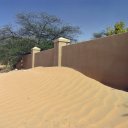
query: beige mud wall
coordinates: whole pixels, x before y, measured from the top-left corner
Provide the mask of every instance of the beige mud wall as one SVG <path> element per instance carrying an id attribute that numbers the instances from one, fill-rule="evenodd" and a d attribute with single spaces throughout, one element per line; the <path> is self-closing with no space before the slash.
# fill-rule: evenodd
<path id="1" fill-rule="evenodd" d="M 105 84 L 116 88 L 123 89 L 128 89 L 128 33 L 123 34 L 107 37 L 98 39 L 71 45 L 67 46 L 64 46 L 62 49 L 62 66 L 70 67 L 79 71 L 86 75 L 99 81 Z"/>
<path id="2" fill-rule="evenodd" d="M 40 66 L 49 67 L 54 65 L 54 48 L 47 50 L 45 50 L 35 54 L 35 67 Z"/>

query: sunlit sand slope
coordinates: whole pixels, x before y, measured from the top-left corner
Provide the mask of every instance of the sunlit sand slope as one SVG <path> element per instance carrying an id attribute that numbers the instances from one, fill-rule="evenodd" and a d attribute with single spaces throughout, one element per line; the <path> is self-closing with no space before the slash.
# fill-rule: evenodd
<path id="1" fill-rule="evenodd" d="M 0 128 L 128 128 L 128 96 L 127 92 L 120 91 L 106 86 L 94 80 L 87 77 L 76 71 L 72 69 L 66 68 L 59 68 L 55 67 L 49 68 L 43 68 L 39 67 L 39 68 L 32 69 L 24 71 L 15 71 L 3 74 L 0 74 Z"/>

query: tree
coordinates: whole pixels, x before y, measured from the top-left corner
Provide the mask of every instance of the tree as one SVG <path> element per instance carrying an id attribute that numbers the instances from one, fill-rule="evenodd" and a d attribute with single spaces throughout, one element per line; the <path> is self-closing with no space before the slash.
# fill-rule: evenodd
<path id="1" fill-rule="evenodd" d="M 111 35 L 123 33 L 128 32 L 128 28 L 126 27 L 124 22 L 120 21 L 121 22 L 117 22 L 114 26 L 115 27 L 107 27 L 105 31 L 104 32 L 94 33 L 93 36 L 94 38 L 98 38 L 106 36 L 110 36 Z"/>
<path id="2" fill-rule="evenodd" d="M 0 31 L 0 40 L 6 39 L 9 38 L 26 38 L 35 40 L 38 43 L 43 40 L 52 41 L 57 38 L 61 37 L 61 36 L 69 39 L 74 41 L 79 34 L 81 33 L 79 27 L 70 25 L 69 24 L 65 24 L 61 19 L 55 16 L 50 15 L 46 13 L 20 13 L 16 15 L 16 21 L 17 21 L 15 26 L 18 25 L 18 30 L 17 28 L 15 32 L 13 28 L 11 25 L 7 25 L 1 28 Z"/>
<path id="3" fill-rule="evenodd" d="M 17 22 L 20 27 L 19 31 L 18 32 L 20 36 L 30 38 L 36 40 L 38 41 L 36 42 L 40 42 L 43 38 L 43 40 L 49 40 L 51 41 L 61 36 L 67 38 L 72 39 L 70 40 L 75 40 L 76 36 L 80 33 L 79 27 L 72 26 L 64 23 L 61 20 L 61 19 L 55 16 L 49 15 L 46 13 L 37 13 L 39 14 L 33 13 L 20 13 L 16 15 L 17 19 Z"/>
<path id="4" fill-rule="evenodd" d="M 121 21 L 121 22 L 116 23 L 114 27 L 115 29 L 115 34 L 119 34 L 122 33 L 127 32 L 128 28 L 125 27 L 125 23 Z"/>
<path id="5" fill-rule="evenodd" d="M 6 43 L 0 46 L 0 61 L 2 64 L 6 64 L 5 65 L 10 67 L 11 68 L 15 68 L 16 63 L 21 59 L 24 54 L 29 53 L 30 53 L 30 49 L 35 46 L 35 42 L 29 41 L 31 40 L 23 39 L 18 40 L 20 39 L 12 39 L 14 40 L 9 39 L 5 41 L 7 42 Z"/>
<path id="6" fill-rule="evenodd" d="M 0 45 L 2 42 L 3 44 L 5 40 L 9 39 L 20 38 L 20 35 L 19 37 L 15 31 L 14 33 L 12 26 L 10 25 L 7 25 L 3 26 L 0 30 Z"/>
<path id="7" fill-rule="evenodd" d="M 30 52 L 32 47 L 37 46 L 41 48 L 43 50 L 48 49 L 53 47 L 53 40 L 62 36 L 63 37 L 68 38 L 71 40 L 75 41 L 78 34 L 80 34 L 80 30 L 79 27 L 74 26 L 67 24 L 66 24 L 59 18 L 55 16 L 50 15 L 46 13 L 18 13 L 16 17 L 17 21 L 18 29 L 16 29 L 12 26 L 11 25 L 7 25 L 1 28 L 0 31 L 0 62 L 3 64 L 8 65 L 12 68 L 14 68 L 17 62 L 21 59 L 23 55 Z"/>
<path id="8" fill-rule="evenodd" d="M 99 32 L 93 33 L 93 37 L 95 38 L 99 38 L 103 37 L 104 33 L 104 32 L 105 31 L 101 32 L 97 33 Z"/>

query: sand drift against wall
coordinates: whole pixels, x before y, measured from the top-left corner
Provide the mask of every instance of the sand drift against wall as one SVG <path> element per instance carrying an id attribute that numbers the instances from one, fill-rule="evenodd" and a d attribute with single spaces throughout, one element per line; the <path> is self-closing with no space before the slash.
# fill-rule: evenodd
<path id="1" fill-rule="evenodd" d="M 14 71 L 4 74 L 0 74 L 0 128 L 128 128 L 128 96 L 127 92 L 120 91 L 106 86 L 94 80 L 89 78 L 74 70 L 69 68 L 59 68 L 55 67 L 49 68 L 44 68 L 38 67 L 40 68 L 31 69 L 23 71 Z"/>

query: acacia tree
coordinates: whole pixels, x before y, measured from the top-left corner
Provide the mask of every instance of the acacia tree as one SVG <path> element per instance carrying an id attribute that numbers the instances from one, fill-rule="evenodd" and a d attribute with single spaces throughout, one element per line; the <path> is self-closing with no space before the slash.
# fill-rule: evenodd
<path id="1" fill-rule="evenodd" d="M 67 24 L 66 24 L 59 18 L 55 16 L 50 15 L 46 13 L 20 13 L 16 15 L 16 22 L 17 20 L 15 27 L 17 24 L 18 28 L 19 29 L 14 29 L 13 26 L 7 25 L 1 28 L 0 31 L 0 62 L 7 65 L 9 64 L 12 68 L 14 68 L 16 64 L 21 58 L 23 55 L 29 52 L 30 52 L 31 48 L 35 46 L 39 46 L 42 50 L 50 48 L 54 47 L 53 46 L 53 40 L 62 36 L 71 40 L 75 41 L 78 34 L 79 35 L 80 34 L 80 30 L 79 27 L 74 26 Z"/>
<path id="2" fill-rule="evenodd" d="M 17 22 L 20 27 L 18 33 L 18 35 L 22 35 L 20 36 L 25 37 L 37 40 L 37 42 L 40 42 L 42 39 L 45 40 L 51 41 L 61 36 L 68 38 L 72 40 L 75 40 L 77 35 L 80 33 L 79 27 L 78 27 L 63 23 L 61 19 L 55 16 L 49 15 L 46 13 L 26 13 L 20 13 L 16 16 L 17 18 Z"/>
<path id="3" fill-rule="evenodd" d="M 119 22 L 118 22 L 113 26 L 115 27 L 107 27 L 105 31 L 97 33 L 94 33 L 93 36 L 94 38 L 98 38 L 106 36 L 110 36 L 111 35 L 123 33 L 128 32 L 128 27 L 126 27 L 125 23 L 121 21 Z"/>

